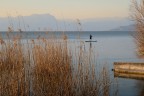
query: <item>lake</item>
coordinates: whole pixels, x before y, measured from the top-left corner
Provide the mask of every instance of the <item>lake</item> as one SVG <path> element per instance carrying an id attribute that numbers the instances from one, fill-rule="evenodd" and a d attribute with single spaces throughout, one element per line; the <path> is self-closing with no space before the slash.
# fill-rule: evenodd
<path id="1" fill-rule="evenodd" d="M 21 37 L 24 41 L 28 39 L 45 38 L 50 39 L 51 35 L 55 34 L 55 35 L 59 37 L 61 33 L 64 34 L 66 34 L 68 37 L 68 46 L 72 48 L 72 50 L 75 44 L 77 49 L 78 48 L 80 47 L 80 44 L 82 44 L 82 48 L 85 52 L 89 52 L 91 50 L 92 53 L 95 57 L 94 63 L 98 66 L 100 67 L 105 64 L 107 65 L 112 78 L 117 79 L 118 85 L 118 96 L 140 96 L 144 95 L 144 81 L 142 80 L 133 79 L 127 78 L 114 77 L 114 73 L 110 70 L 113 69 L 113 62 L 144 62 L 144 59 L 138 57 L 136 53 L 137 48 L 135 43 L 135 39 L 133 38 L 134 32 L 125 32 L 117 31 L 119 32 L 111 31 L 99 31 L 93 32 L 95 31 L 91 31 L 87 32 L 24 32 L 18 33 L 20 32 L 15 32 L 9 33 L 9 37 L 7 36 L 6 32 L 1 32 L 1 34 L 2 38 L 6 40 L 9 38 L 11 38 L 10 39 L 18 35 L 19 35 L 23 36 Z M 92 40 L 96 41 L 98 42 L 84 42 L 89 40 L 90 33 L 92 36 Z"/>

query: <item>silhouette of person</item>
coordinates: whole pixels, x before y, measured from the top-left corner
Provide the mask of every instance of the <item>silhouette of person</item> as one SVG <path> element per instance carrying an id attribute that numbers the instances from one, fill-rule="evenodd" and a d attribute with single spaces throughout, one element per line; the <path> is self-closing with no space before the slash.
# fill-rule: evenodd
<path id="1" fill-rule="evenodd" d="M 92 35 L 90 33 L 90 41 L 92 39 Z"/>

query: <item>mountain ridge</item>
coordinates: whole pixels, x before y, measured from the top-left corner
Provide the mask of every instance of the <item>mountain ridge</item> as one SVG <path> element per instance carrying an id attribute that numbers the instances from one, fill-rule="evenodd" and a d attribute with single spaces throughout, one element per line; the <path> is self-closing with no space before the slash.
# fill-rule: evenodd
<path id="1" fill-rule="evenodd" d="M 33 14 L 29 16 L 25 16 L 9 17 L 0 17 L 0 30 L 3 31 L 7 31 L 8 29 L 8 27 L 13 27 L 13 30 L 17 31 L 19 29 L 29 31 L 62 31 L 80 31 L 78 30 L 85 31 L 106 31 L 117 28 L 117 27 L 122 26 L 126 26 L 132 24 L 132 23 L 129 19 L 125 18 L 105 18 L 87 19 L 83 19 L 78 22 L 76 21 L 78 20 L 60 20 L 58 19 L 54 16 L 50 14 Z M 79 23 L 80 21 L 81 25 L 79 25 Z"/>
<path id="2" fill-rule="evenodd" d="M 132 25 L 122 26 L 109 30 L 112 31 L 135 31 L 136 29 L 135 30 L 135 25 L 134 24 L 130 24 Z"/>

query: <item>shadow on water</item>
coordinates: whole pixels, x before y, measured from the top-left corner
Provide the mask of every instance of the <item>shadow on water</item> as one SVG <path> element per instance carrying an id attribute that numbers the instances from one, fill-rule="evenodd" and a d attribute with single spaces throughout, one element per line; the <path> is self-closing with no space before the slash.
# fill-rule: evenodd
<path id="1" fill-rule="evenodd" d="M 137 90 L 140 90 L 138 96 L 144 96 L 144 80 L 140 80 L 142 81 L 138 81 L 136 84 L 138 85 L 135 86 L 139 89 Z"/>
<path id="2" fill-rule="evenodd" d="M 114 72 L 114 77 L 117 78 L 122 79 L 122 78 L 126 80 L 134 80 L 135 81 L 135 85 L 134 85 L 137 90 L 137 96 L 144 96 L 144 74 L 132 74 L 124 73 Z M 127 86 L 127 85 L 126 84 L 126 86 Z"/>

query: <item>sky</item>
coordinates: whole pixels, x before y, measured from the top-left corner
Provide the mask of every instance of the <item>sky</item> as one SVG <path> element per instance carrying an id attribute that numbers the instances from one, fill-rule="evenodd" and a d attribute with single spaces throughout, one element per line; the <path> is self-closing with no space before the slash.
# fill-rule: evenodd
<path id="1" fill-rule="evenodd" d="M 48 13 L 60 19 L 84 19 L 97 18 L 122 17 L 128 17 L 129 15 L 130 0 L 0 0 L 0 17 L 6 17 L 9 15 L 14 16 L 23 15 L 21 16 L 26 16 L 34 14 L 46 14 Z"/>

